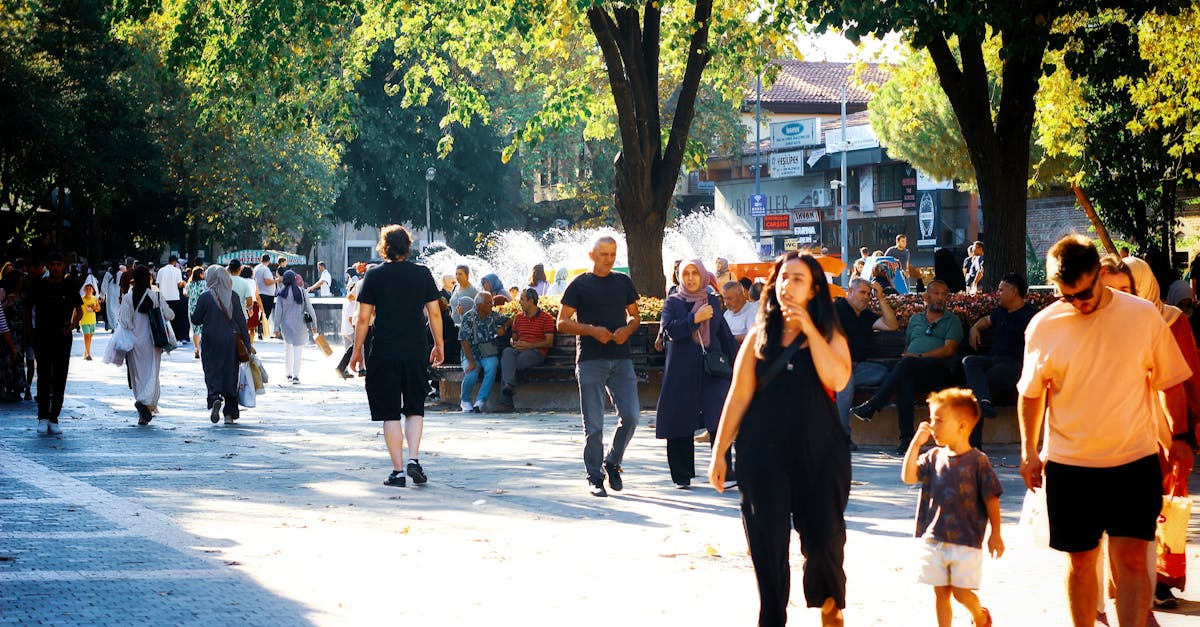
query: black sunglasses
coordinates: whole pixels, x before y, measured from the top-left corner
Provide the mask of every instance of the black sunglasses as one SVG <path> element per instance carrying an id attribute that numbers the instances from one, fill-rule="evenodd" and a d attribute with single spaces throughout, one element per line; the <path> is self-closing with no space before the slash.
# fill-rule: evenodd
<path id="1" fill-rule="evenodd" d="M 1097 272 L 1092 283 L 1091 287 L 1071 294 L 1060 293 L 1059 299 L 1070 304 L 1076 300 L 1081 300 L 1085 301 L 1090 300 L 1094 297 L 1095 292 L 1099 279 L 1099 272 Z"/>
<path id="2" fill-rule="evenodd" d="M 940 322 L 940 317 L 939 320 L 928 326 L 927 327 L 924 334 L 927 336 L 932 336 L 934 330 L 938 322 Z"/>

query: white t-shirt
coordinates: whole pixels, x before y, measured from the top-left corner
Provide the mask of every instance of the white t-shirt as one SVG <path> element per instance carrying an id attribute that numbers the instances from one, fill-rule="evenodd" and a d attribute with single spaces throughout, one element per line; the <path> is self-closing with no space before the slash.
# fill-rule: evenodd
<path id="1" fill-rule="evenodd" d="M 319 281 L 322 282 L 320 287 L 318 289 L 318 297 L 329 297 L 332 295 L 331 288 L 332 277 L 328 270 L 325 270 L 320 273 Z"/>
<path id="2" fill-rule="evenodd" d="M 178 284 L 182 279 L 182 272 L 173 264 L 167 264 L 158 270 L 156 277 L 156 282 L 163 300 L 170 301 L 179 300 L 181 296 Z"/>
<path id="3" fill-rule="evenodd" d="M 246 306 L 246 299 L 254 299 L 255 293 L 254 282 L 235 276 L 230 279 L 232 279 L 232 291 L 237 294 L 239 303 L 242 304 L 244 314 L 248 317 L 249 311 Z"/>
<path id="4" fill-rule="evenodd" d="M 753 326 L 755 322 L 758 309 L 755 302 L 746 301 L 739 312 L 735 313 L 730 309 L 726 309 L 723 314 L 733 336 L 745 336 Z"/>
<path id="5" fill-rule="evenodd" d="M 1090 316 L 1081 314 L 1072 305 L 1058 300 L 1034 316 L 1027 328 L 1023 368 L 1017 391 L 1025 397 L 1035 397 L 1044 391 L 1047 397 L 1046 446 L 1049 460 L 1070 465 L 1101 468 L 1119 466 L 1157 453 L 1158 420 L 1164 420 L 1157 393 L 1189 379 L 1191 372 L 1170 331 L 1153 303 L 1112 289 L 1112 300 Z"/>
<path id="6" fill-rule="evenodd" d="M 276 284 L 268 285 L 265 280 L 274 280 L 275 277 L 268 265 L 264 263 L 260 263 L 254 267 L 253 272 L 254 279 L 259 296 L 269 296 L 273 297 L 276 293 Z"/>

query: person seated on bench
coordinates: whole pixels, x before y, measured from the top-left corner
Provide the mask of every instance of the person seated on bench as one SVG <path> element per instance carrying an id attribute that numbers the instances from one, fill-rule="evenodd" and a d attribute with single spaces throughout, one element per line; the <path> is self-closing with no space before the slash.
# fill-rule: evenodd
<path id="1" fill-rule="evenodd" d="M 970 355 L 963 358 L 962 363 L 966 381 L 978 400 L 981 416 L 985 418 L 992 418 L 998 415 L 992 401 L 993 391 L 1015 392 L 1017 382 L 1020 378 L 1023 358 L 1025 329 L 1038 310 L 1024 301 L 1028 288 L 1025 278 L 1015 273 L 1008 273 L 1001 279 L 997 291 L 999 306 L 990 314 L 979 319 L 970 329 L 968 340 L 973 349 L 978 350 L 981 343 L 981 333 L 989 329 L 994 329 L 992 342 L 987 355 Z M 977 422 L 969 438 L 972 447 L 982 448 L 983 420 Z"/>
<path id="2" fill-rule="evenodd" d="M 504 324 L 512 327 L 512 346 L 503 349 L 500 363 L 502 384 L 500 410 L 505 412 L 514 411 L 514 397 L 517 373 L 542 364 L 550 348 L 555 344 L 555 318 L 539 308 L 539 296 L 536 288 L 530 287 L 520 293 L 519 303 L 522 310 Z"/>
<path id="3" fill-rule="evenodd" d="M 834 299 L 834 308 L 847 339 L 852 359 L 852 373 L 847 386 L 837 393 L 836 400 L 839 417 L 846 435 L 850 437 L 849 417 L 851 404 L 858 385 L 873 386 L 880 385 L 888 371 L 883 363 L 867 361 L 868 344 L 875 331 L 897 331 L 900 325 L 892 308 L 884 297 L 882 284 L 857 277 L 850 280 L 846 297 Z M 875 313 L 870 307 L 870 301 L 873 293 L 880 304 L 882 316 Z M 851 439 L 850 450 L 857 450 L 857 446 Z"/>
<path id="4" fill-rule="evenodd" d="M 726 307 L 723 316 L 739 347 L 745 337 L 756 321 L 758 308 L 749 302 L 745 288 L 737 281 L 728 281 L 722 285 L 722 294 Z"/>
<path id="5" fill-rule="evenodd" d="M 461 362 L 464 374 L 461 387 L 460 404 L 464 412 L 481 413 L 495 381 L 499 363 L 499 352 L 496 340 L 507 320 L 505 316 L 492 309 L 493 296 L 484 290 L 475 295 L 475 308 L 465 313 L 460 324 L 458 337 L 462 348 L 462 357 Z M 471 392 L 478 381 L 479 390 L 474 402 L 471 402 Z"/>
<path id="6" fill-rule="evenodd" d="M 888 373 L 872 398 L 850 410 L 855 416 L 868 422 L 875 413 L 884 407 L 894 392 L 896 399 L 900 441 L 897 451 L 900 455 L 906 451 L 915 431 L 914 422 L 914 404 L 918 390 L 938 391 L 952 384 L 952 369 L 958 364 L 957 349 L 963 338 L 963 327 L 958 317 L 946 309 L 949 293 L 946 282 L 933 280 L 923 295 L 927 310 L 910 317 L 906 331 L 906 348 L 899 361 Z"/>

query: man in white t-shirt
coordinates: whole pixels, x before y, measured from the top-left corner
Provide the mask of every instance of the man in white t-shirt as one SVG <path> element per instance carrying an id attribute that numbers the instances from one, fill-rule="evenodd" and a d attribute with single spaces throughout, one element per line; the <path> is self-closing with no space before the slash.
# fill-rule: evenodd
<path id="1" fill-rule="evenodd" d="M 317 266 L 318 274 L 318 280 L 307 290 L 311 293 L 316 291 L 318 297 L 330 297 L 332 294 L 330 289 L 332 281 L 331 275 L 328 271 L 324 262 L 318 262 Z"/>
<path id="2" fill-rule="evenodd" d="M 227 268 L 231 276 L 232 282 L 232 291 L 239 296 L 238 301 L 243 305 L 243 312 L 247 319 L 248 319 L 253 308 L 253 304 L 255 299 L 255 285 L 253 281 L 245 279 L 240 276 L 242 269 L 242 265 L 239 259 L 233 259 L 227 264 Z"/>
<path id="3" fill-rule="evenodd" d="M 255 285 L 263 309 L 261 318 L 264 322 L 270 319 L 274 309 L 275 296 L 277 288 L 275 276 L 270 267 L 270 255 L 264 253 L 260 259 L 260 263 L 253 268 L 253 273 Z M 263 338 L 265 324 L 260 323 L 258 330 L 259 339 Z"/>
<path id="4" fill-rule="evenodd" d="M 748 299 L 745 288 L 737 281 L 728 281 L 722 287 L 722 293 L 726 309 L 723 315 L 736 341 L 740 344 L 753 326 L 756 320 L 757 308 Z"/>
<path id="5" fill-rule="evenodd" d="M 1106 532 L 1116 588 L 1117 614 L 1121 625 L 1144 624 L 1151 608 L 1151 574 L 1146 557 L 1162 505 L 1162 474 L 1158 460 L 1159 427 L 1171 424 L 1166 418 L 1186 409 L 1186 399 L 1178 389 L 1166 392 L 1192 375 L 1167 325 L 1152 302 L 1106 288 L 1099 282 L 1100 258 L 1090 239 L 1070 235 L 1057 242 L 1047 254 L 1047 275 L 1061 294 L 1060 300 L 1039 312 L 1027 326 L 1022 372 L 1017 388 L 1021 396 L 1018 411 L 1022 445 L 1021 474 L 1030 489 L 1045 485 L 1051 547 L 1069 553 L 1068 594 L 1074 625 L 1095 625 L 1100 588 L 1096 575 L 1100 536 Z M 1185 450 L 1170 444 L 1173 472 L 1180 473 L 1181 455 L 1191 455 L 1190 445 Z M 1039 451 L 1043 422 L 1047 425 L 1044 453 Z"/>
<path id="6" fill-rule="evenodd" d="M 177 340 L 182 343 L 187 343 L 190 339 L 187 305 L 187 301 L 181 297 L 181 289 L 184 284 L 182 272 L 178 266 L 178 257 L 170 254 L 168 263 L 158 270 L 155 280 L 157 284 L 162 298 L 175 314 L 174 318 L 170 323 Z"/>

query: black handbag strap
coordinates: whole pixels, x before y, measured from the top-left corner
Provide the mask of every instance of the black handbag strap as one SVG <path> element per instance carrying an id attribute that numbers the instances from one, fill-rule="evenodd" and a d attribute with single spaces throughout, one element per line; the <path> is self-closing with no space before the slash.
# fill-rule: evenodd
<path id="1" fill-rule="evenodd" d="M 767 372 L 758 380 L 756 391 L 761 392 L 785 369 L 792 356 L 796 353 L 800 346 L 801 342 L 800 338 L 797 338 L 776 357 L 769 367 Z"/>

